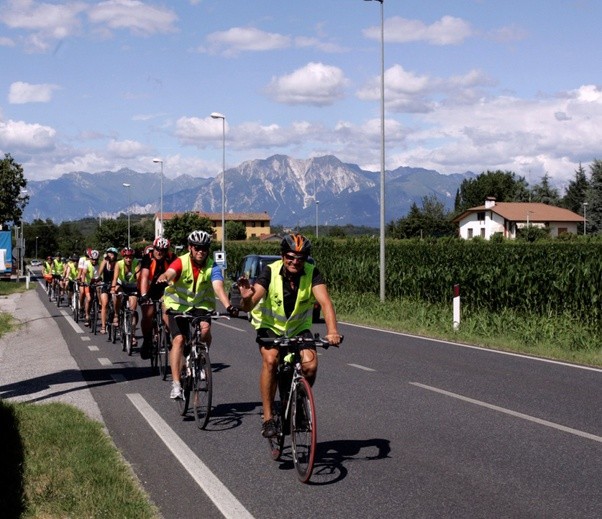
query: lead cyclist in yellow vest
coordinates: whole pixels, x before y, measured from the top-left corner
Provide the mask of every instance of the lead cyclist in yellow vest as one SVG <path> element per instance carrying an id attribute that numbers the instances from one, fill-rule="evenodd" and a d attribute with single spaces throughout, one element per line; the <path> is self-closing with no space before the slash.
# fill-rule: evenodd
<path id="1" fill-rule="evenodd" d="M 164 304 L 169 321 L 169 328 L 172 341 L 170 356 L 171 371 L 173 380 L 170 398 L 175 399 L 183 398 L 180 377 L 183 359 L 183 349 L 184 339 L 188 332 L 188 324 L 177 319 L 175 314 L 185 312 L 191 315 L 204 315 L 208 316 L 200 323 L 201 331 L 201 340 L 210 346 L 211 342 L 210 314 L 216 309 L 216 296 L 232 316 L 238 316 L 238 310 L 232 306 L 225 290 L 222 269 L 209 258 L 209 253 L 211 238 L 209 234 L 199 230 L 191 233 L 188 237 L 188 252 L 171 263 L 165 272 L 157 278 L 157 283 L 172 283 L 164 291 Z"/>
<path id="2" fill-rule="evenodd" d="M 285 236 L 281 243 L 281 259 L 267 266 L 257 278 L 254 285 L 250 286 L 248 279 L 243 277 L 238 280 L 242 301 L 242 311 L 252 311 L 252 324 L 257 330 L 257 338 L 259 343 L 261 338 L 283 336 L 290 337 L 302 335 L 313 337 L 311 332 L 313 305 L 316 300 L 321 305 L 327 330 L 325 337 L 331 345 L 339 345 L 341 338 L 337 330 L 336 314 L 324 280 L 316 267 L 306 261 L 311 251 L 311 242 L 305 237 L 299 234 L 291 234 Z M 260 344 L 260 352 L 262 356 L 262 367 L 260 377 L 260 389 L 263 406 L 264 420 L 261 434 L 265 437 L 274 437 L 278 432 L 272 416 L 272 404 L 276 391 L 276 374 L 279 352 L 278 348 L 266 347 Z M 312 386 L 315 381 L 318 364 L 315 348 L 306 348 L 301 351 L 303 374 Z"/>

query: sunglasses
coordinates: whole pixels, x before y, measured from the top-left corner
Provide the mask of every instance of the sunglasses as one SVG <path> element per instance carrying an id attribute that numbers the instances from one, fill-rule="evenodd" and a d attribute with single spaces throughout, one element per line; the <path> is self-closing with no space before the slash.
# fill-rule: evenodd
<path id="1" fill-rule="evenodd" d="M 286 259 L 290 261 L 294 261 L 296 260 L 300 262 L 302 262 L 306 260 L 306 256 L 302 254 L 287 253 L 284 255 Z"/>
<path id="2" fill-rule="evenodd" d="M 195 251 L 199 251 L 208 252 L 209 248 L 205 246 L 195 245 L 191 245 L 191 246 Z"/>

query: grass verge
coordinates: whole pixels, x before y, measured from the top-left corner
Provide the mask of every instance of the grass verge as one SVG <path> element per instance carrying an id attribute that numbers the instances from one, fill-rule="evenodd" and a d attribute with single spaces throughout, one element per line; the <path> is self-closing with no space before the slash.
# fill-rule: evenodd
<path id="1" fill-rule="evenodd" d="M 0 281 L 0 296 L 6 296 L 14 293 L 18 293 L 27 290 L 25 282 L 4 281 Z M 18 322 L 10 315 L 6 313 L 0 312 L 0 337 L 14 330 L 18 326 Z"/>
<path id="2" fill-rule="evenodd" d="M 84 413 L 71 406 L 59 403 L 43 404 L 8 403 L 0 400 L 0 444 L 4 452 L 0 466 L 0 507 L 3 517 L 42 518 L 74 517 L 89 518 L 154 518 L 159 516 L 158 511 L 149 502 L 130 469 L 105 433 L 101 424 L 88 418 Z"/>
<path id="3" fill-rule="evenodd" d="M 452 305 L 430 305 L 420 301 L 400 300 L 391 300 L 381 303 L 377 295 L 369 294 L 351 294 L 331 292 L 338 320 L 368 325 L 390 330 L 536 356 L 593 366 L 602 367 L 602 327 L 586 323 L 571 315 L 551 316 L 526 315 L 509 310 L 496 313 L 483 311 L 473 312 L 463 307 L 461 323 L 458 330 L 453 329 Z"/>

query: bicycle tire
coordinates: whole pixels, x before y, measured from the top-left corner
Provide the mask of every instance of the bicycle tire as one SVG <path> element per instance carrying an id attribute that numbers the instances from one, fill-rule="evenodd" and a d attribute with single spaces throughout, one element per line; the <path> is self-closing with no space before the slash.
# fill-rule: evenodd
<path id="1" fill-rule="evenodd" d="M 72 308 L 72 315 L 75 322 L 76 323 L 80 322 L 79 321 L 79 292 L 74 292 Z"/>
<path id="2" fill-rule="evenodd" d="M 162 327 L 159 332 L 159 342 L 158 346 L 159 364 L 159 368 L 162 380 L 166 380 L 168 374 L 169 362 L 169 354 L 168 339 L 166 330 Z"/>
<path id="3" fill-rule="evenodd" d="M 95 335 L 97 335 L 98 329 L 98 320 L 99 314 L 98 301 L 95 297 L 91 306 L 90 318 L 91 332 Z"/>
<path id="4" fill-rule="evenodd" d="M 160 335 L 160 331 L 156 328 L 153 329 L 151 352 L 150 360 L 151 362 L 151 366 L 153 373 L 157 373 L 160 371 L 158 366 L 159 362 L 159 351 Z"/>
<path id="5" fill-rule="evenodd" d="M 290 421 L 291 431 L 292 453 L 294 465 L 296 469 L 299 480 L 304 483 L 308 482 L 311 476 L 313 470 L 317 440 L 317 435 L 315 405 L 312 390 L 307 380 L 301 378 L 295 386 L 292 396 Z"/>
<path id="6" fill-rule="evenodd" d="M 122 330 L 123 336 L 122 338 L 124 347 L 123 351 L 127 352 L 128 356 L 131 356 L 132 352 L 132 337 L 131 332 L 132 328 L 131 315 L 127 309 L 124 313 L 123 322 L 123 326 Z"/>
<path id="7" fill-rule="evenodd" d="M 211 415 L 212 403 L 212 373 L 209 352 L 206 350 L 201 350 L 198 357 L 195 361 L 195 366 L 192 389 L 193 391 L 193 398 L 192 405 L 197 425 L 201 429 L 205 429 Z"/>
<path id="8" fill-rule="evenodd" d="M 271 457 L 275 461 L 279 461 L 283 451 L 284 445 L 285 434 L 282 427 L 283 419 L 283 414 L 281 402 L 274 402 L 272 411 L 273 413 L 273 418 L 276 422 L 278 433 L 275 437 L 267 438 Z"/>
<path id="9" fill-rule="evenodd" d="M 179 413 L 181 416 L 185 416 L 187 413 L 189 408 L 191 391 L 192 381 L 192 377 L 188 376 L 184 376 L 183 372 L 181 379 L 181 385 L 183 394 L 183 398 L 179 399 L 175 399 L 178 405 Z M 183 368 L 186 369 L 186 367 Z"/>

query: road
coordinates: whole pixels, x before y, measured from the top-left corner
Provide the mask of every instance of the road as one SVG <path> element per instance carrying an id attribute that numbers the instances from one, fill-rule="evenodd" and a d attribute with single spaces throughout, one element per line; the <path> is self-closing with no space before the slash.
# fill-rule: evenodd
<path id="1" fill-rule="evenodd" d="M 213 324 L 214 411 L 206 432 L 198 429 L 193 417 L 181 418 L 169 396 L 170 385 L 151 373 L 149 361 L 142 361 L 136 351 L 130 358 L 102 335 L 94 336 L 45 301 L 98 403 L 110 435 L 166 518 L 259 517 L 265 518 L 298 517 L 495 517 L 598 518 L 602 509 L 602 371 L 343 324 L 339 327 L 345 338 L 341 349 L 331 348 L 320 355 L 320 370 L 315 388 L 319 444 L 316 467 L 309 486 L 298 483 L 287 450 L 283 462 L 271 461 L 265 440 L 260 436 L 259 356 L 250 324 L 243 318 Z M 314 330 L 324 333 L 324 324 L 318 324 Z"/>

